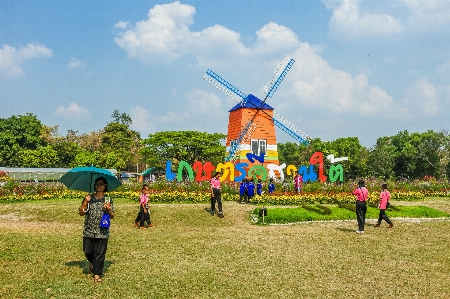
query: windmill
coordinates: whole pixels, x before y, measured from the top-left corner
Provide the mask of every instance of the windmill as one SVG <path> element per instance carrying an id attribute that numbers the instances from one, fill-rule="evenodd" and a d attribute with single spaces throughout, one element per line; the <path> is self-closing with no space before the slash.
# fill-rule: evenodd
<path id="1" fill-rule="evenodd" d="M 257 155 L 264 155 L 267 162 L 279 164 L 274 125 L 276 126 L 302 144 L 309 144 L 307 135 L 284 118 L 273 110 L 274 109 L 266 103 L 267 97 L 271 98 L 295 61 L 287 55 L 280 64 L 264 89 L 266 96 L 262 101 L 252 94 L 246 95 L 217 74 L 208 69 L 203 79 L 208 82 L 238 103 L 230 111 L 227 139 L 227 154 L 225 160 L 234 163 L 247 160 L 246 155 L 242 156 L 241 152 L 250 152 Z M 255 129 L 260 126 L 260 131 Z"/>

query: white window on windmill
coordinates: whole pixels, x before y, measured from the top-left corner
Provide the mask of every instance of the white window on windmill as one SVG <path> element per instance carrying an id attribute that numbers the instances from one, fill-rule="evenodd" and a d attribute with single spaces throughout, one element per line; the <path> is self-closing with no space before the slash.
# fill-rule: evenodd
<path id="1" fill-rule="evenodd" d="M 265 157 L 267 154 L 267 141 L 264 139 L 252 139 L 251 142 L 251 149 L 252 153 L 258 156 L 262 153 L 264 153 Z"/>

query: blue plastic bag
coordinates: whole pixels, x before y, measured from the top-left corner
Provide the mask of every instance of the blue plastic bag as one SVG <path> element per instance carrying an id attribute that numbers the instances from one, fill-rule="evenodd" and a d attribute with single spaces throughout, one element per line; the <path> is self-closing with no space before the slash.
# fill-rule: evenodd
<path id="1" fill-rule="evenodd" d="M 109 228 L 110 226 L 110 214 L 108 213 L 104 213 L 101 218 L 100 223 L 100 228 Z"/>

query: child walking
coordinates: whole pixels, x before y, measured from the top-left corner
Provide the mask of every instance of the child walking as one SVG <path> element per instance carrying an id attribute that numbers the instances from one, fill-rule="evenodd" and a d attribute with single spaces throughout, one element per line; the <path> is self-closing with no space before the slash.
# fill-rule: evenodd
<path id="1" fill-rule="evenodd" d="M 270 178 L 269 181 L 268 190 L 269 194 L 273 194 L 273 193 L 275 190 L 275 185 L 273 181 L 273 178 Z"/>
<path id="2" fill-rule="evenodd" d="M 380 194 L 380 201 L 379 206 L 378 206 L 380 210 L 378 219 L 377 224 L 374 225 L 374 227 L 380 227 L 380 225 L 383 219 L 389 224 L 389 228 L 390 228 L 394 227 L 392 222 L 385 213 L 389 203 L 389 201 L 391 197 L 390 193 L 387 189 L 387 184 L 385 183 L 383 184 L 382 185 L 382 190 Z"/>
<path id="3" fill-rule="evenodd" d="M 248 199 L 247 196 L 247 183 L 245 177 L 240 184 L 240 189 L 239 187 L 240 193 L 239 205 L 240 204 L 241 204 L 244 199 L 245 204 L 246 203 Z"/>
<path id="4" fill-rule="evenodd" d="M 210 182 L 211 188 L 211 215 L 214 216 L 215 212 L 215 204 L 217 201 L 219 213 L 218 214 L 219 217 L 223 219 L 224 215 L 222 211 L 221 191 L 220 178 L 221 174 L 220 172 L 216 172 Z"/>
<path id="5" fill-rule="evenodd" d="M 145 222 L 147 222 L 148 227 L 154 227 L 151 223 L 150 216 L 150 211 L 148 205 L 148 191 L 149 189 L 147 184 L 144 184 L 141 191 L 140 200 L 140 211 L 137 216 L 135 220 L 135 226 L 139 227 L 142 229 L 146 228 L 145 227 Z"/>
<path id="6" fill-rule="evenodd" d="M 261 196 L 262 194 L 262 190 L 263 186 L 262 181 L 263 180 L 259 179 L 257 185 L 257 195 Z"/>
<path id="7" fill-rule="evenodd" d="M 249 178 L 247 184 L 247 203 L 254 197 L 255 193 L 255 185 L 253 181 L 253 178 Z"/>

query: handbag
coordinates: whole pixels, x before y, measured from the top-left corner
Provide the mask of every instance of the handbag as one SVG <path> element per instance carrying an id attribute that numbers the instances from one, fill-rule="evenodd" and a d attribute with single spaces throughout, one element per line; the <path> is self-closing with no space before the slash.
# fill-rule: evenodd
<path id="1" fill-rule="evenodd" d="M 390 202 L 388 200 L 386 204 L 386 209 L 390 207 Z"/>
<path id="2" fill-rule="evenodd" d="M 110 214 L 108 213 L 104 213 L 101 218 L 100 223 L 100 228 L 109 228 L 110 226 Z"/>

